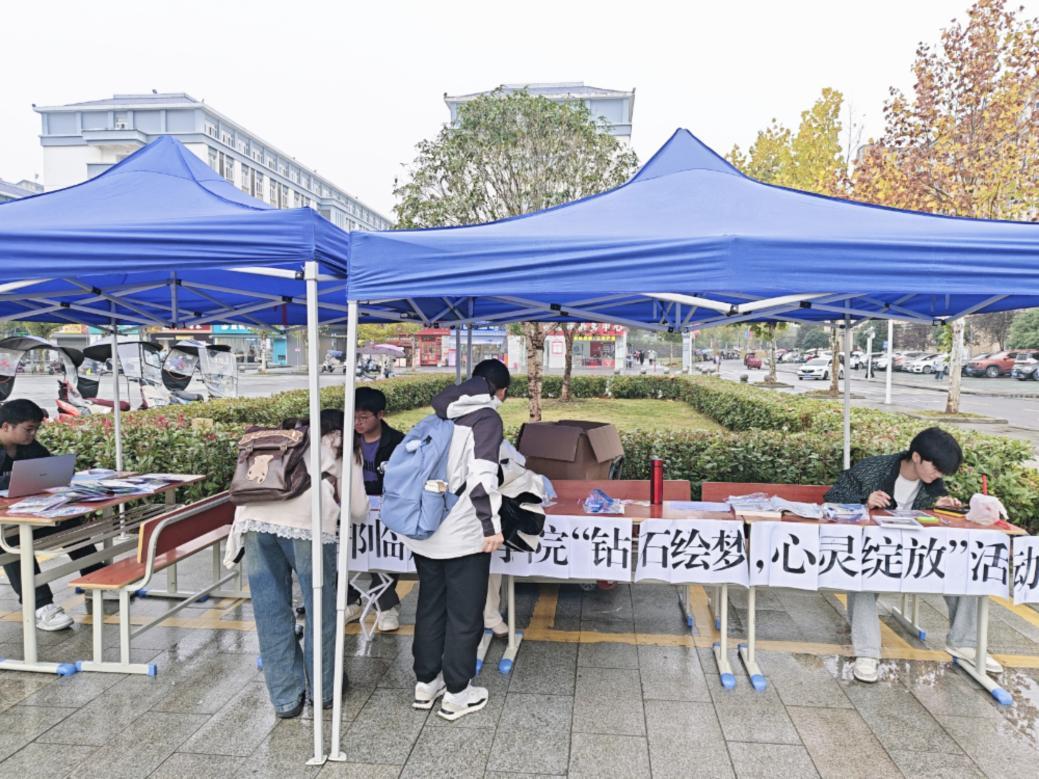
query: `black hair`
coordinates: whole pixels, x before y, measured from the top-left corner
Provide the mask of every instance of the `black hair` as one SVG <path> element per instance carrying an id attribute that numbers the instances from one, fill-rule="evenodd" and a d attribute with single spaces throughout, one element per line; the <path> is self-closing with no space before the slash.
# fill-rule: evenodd
<path id="1" fill-rule="evenodd" d="M 951 475 L 957 472 L 962 462 L 963 457 L 961 448 L 955 438 L 949 433 L 937 427 L 931 427 L 922 431 L 915 436 L 910 445 L 909 454 L 917 453 L 922 460 L 930 462 L 945 476 Z"/>
<path id="2" fill-rule="evenodd" d="M 38 405 L 29 399 L 21 398 L 5 402 L 0 407 L 0 425 L 7 424 L 15 426 L 25 422 L 31 422 L 42 423 L 47 416 L 45 411 Z"/>
<path id="3" fill-rule="evenodd" d="M 355 410 L 363 411 L 367 411 L 373 414 L 377 414 L 385 411 L 387 403 L 385 394 L 380 390 L 369 387 L 360 387 L 355 390 Z"/>
<path id="4" fill-rule="evenodd" d="M 491 388 L 492 394 L 498 390 L 508 388 L 511 383 L 511 376 L 507 366 L 498 359 L 491 358 L 482 361 L 476 365 L 472 372 L 472 377 L 482 377 L 487 381 Z"/>

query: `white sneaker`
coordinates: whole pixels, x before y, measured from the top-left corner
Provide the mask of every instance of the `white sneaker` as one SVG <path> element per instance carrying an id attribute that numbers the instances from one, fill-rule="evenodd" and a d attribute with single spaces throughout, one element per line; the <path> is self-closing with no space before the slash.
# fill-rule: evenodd
<path id="1" fill-rule="evenodd" d="M 37 609 L 35 613 L 37 629 L 50 632 L 61 630 L 69 628 L 74 624 L 74 620 L 58 605 L 51 603 Z"/>
<path id="2" fill-rule="evenodd" d="M 953 647 L 946 644 L 946 651 L 954 657 L 968 661 L 972 664 L 976 664 L 976 649 L 968 647 Z M 998 674 L 1003 672 L 1004 668 L 998 661 L 993 658 L 991 654 L 986 654 L 986 666 L 985 671 L 990 674 Z"/>
<path id="3" fill-rule="evenodd" d="M 445 693 L 446 689 L 442 674 L 438 674 L 436 678 L 430 683 L 417 682 L 415 688 L 413 707 L 417 709 L 426 710 L 431 709 L 436 699 Z"/>
<path id="4" fill-rule="evenodd" d="M 508 625 L 504 620 L 489 629 L 490 629 L 494 637 L 499 638 L 504 638 L 508 636 Z"/>
<path id="5" fill-rule="evenodd" d="M 360 618 L 362 611 L 362 607 L 358 604 L 348 604 L 345 611 L 345 624 L 349 624 L 356 621 Z"/>
<path id="6" fill-rule="evenodd" d="M 470 683 L 464 690 L 456 694 L 445 692 L 440 708 L 437 713 L 443 718 L 450 721 L 456 720 L 466 715 L 480 710 L 486 705 L 489 696 L 487 688 L 475 687 Z"/>
<path id="7" fill-rule="evenodd" d="M 878 681 L 879 677 L 878 667 L 880 662 L 874 658 L 862 657 L 857 657 L 854 664 L 853 673 L 854 677 L 858 680 L 865 683 L 874 683 Z"/>
<path id="8" fill-rule="evenodd" d="M 393 632 L 398 630 L 400 626 L 399 619 L 399 607 L 394 607 L 380 613 L 377 620 L 376 627 L 379 632 Z"/>

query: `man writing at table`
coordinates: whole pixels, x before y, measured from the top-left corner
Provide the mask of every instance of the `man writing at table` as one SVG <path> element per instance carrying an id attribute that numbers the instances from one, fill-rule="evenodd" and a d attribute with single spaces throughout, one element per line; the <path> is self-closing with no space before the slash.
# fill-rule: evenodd
<path id="1" fill-rule="evenodd" d="M 957 473 L 962 461 L 962 451 L 953 436 L 939 428 L 933 427 L 916 434 L 907 451 L 864 459 L 842 473 L 835 484 L 824 496 L 827 502 L 866 504 L 870 510 L 901 509 L 923 509 L 960 506 L 961 502 L 947 493 L 942 477 Z M 881 642 L 876 592 L 848 592 L 847 608 L 855 654 L 854 677 L 860 681 L 870 683 L 877 681 Z M 969 596 L 944 596 L 949 611 L 950 627 L 946 641 L 946 650 L 955 657 L 974 662 L 977 630 L 978 598 Z M 986 660 L 986 672 L 1001 673 L 1002 666 L 989 655 Z"/>
<path id="2" fill-rule="evenodd" d="M 15 399 L 0 405 L 0 489 L 7 489 L 14 461 L 50 457 L 50 451 L 36 440 L 36 434 L 45 417 L 43 409 L 29 399 Z M 48 584 L 36 586 L 36 622 L 38 630 L 55 631 L 71 627 L 75 622 L 62 608 L 53 602 L 53 594 Z M 20 563 L 16 561 L 4 565 L 4 570 L 9 583 L 21 600 L 21 584 Z M 79 525 L 83 520 L 71 520 L 58 526 L 37 528 L 32 532 L 35 540 Z M 97 551 L 93 544 L 67 552 L 70 558 L 76 560 L 90 555 Z M 98 562 L 81 570 L 83 576 L 103 567 L 103 563 Z M 38 575 L 41 571 L 38 564 L 34 559 L 34 573 Z"/>

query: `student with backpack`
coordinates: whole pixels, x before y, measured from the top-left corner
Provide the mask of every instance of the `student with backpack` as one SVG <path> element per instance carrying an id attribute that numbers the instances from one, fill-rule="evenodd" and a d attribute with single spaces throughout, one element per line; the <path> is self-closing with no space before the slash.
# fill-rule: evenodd
<path id="1" fill-rule="evenodd" d="M 325 709 L 332 707 L 334 661 L 337 525 L 340 513 L 336 479 L 342 472 L 344 416 L 341 410 L 328 409 L 321 412 L 321 428 L 317 443 L 321 451 L 321 475 L 310 474 L 309 449 L 315 439 L 299 420 L 285 420 L 281 431 L 251 430 L 239 444 L 239 459 L 230 492 L 237 505 L 231 539 L 243 538 L 246 568 L 267 688 L 278 719 L 294 718 L 301 714 L 309 691 L 313 700 L 314 681 L 308 677 L 313 664 L 312 628 L 307 625 L 302 652 L 295 634 L 292 579 L 293 572 L 299 581 L 308 621 L 312 612 L 311 489 L 322 489 L 323 586 L 322 591 L 322 702 Z M 363 521 L 368 511 L 359 452 L 356 446 L 352 448 L 350 520 Z"/>
<path id="2" fill-rule="evenodd" d="M 507 367 L 496 359 L 479 362 L 468 381 L 445 389 L 432 400 L 435 414 L 416 425 L 396 450 L 386 468 L 381 521 L 398 534 L 413 553 L 419 581 L 413 652 L 416 681 L 413 707 L 428 710 L 443 695 L 438 715 L 452 721 L 486 706 L 488 690 L 470 684 L 475 671 L 477 649 L 482 635 L 491 555 L 503 544 L 500 514 L 499 472 L 503 439 L 503 422 L 496 409 L 504 401 L 511 379 Z"/>
<path id="3" fill-rule="evenodd" d="M 386 396 L 382 391 L 369 387 L 358 387 L 355 392 L 354 432 L 359 438 L 363 471 L 364 488 L 367 495 L 383 495 L 383 464 L 389 460 L 394 450 L 404 438 L 404 434 L 385 422 Z M 381 632 L 392 632 L 399 629 L 399 612 L 400 600 L 396 592 L 398 576 L 392 575 L 392 583 L 377 599 L 379 614 L 375 628 Z M 360 604 L 361 592 L 350 585 L 346 615 L 346 623 L 358 620 L 363 612 Z"/>

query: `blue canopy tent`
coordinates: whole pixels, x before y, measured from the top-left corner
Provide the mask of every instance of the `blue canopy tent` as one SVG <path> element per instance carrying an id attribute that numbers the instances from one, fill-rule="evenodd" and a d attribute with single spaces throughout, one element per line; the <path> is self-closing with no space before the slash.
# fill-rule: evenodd
<path id="1" fill-rule="evenodd" d="M 320 400 L 318 389 L 318 321 L 327 324 L 344 318 L 348 235 L 308 208 L 274 209 L 236 189 L 174 139 L 163 136 L 95 178 L 68 188 L 0 205 L 0 320 L 31 320 L 96 324 L 112 330 L 114 373 L 118 372 L 117 330 L 120 324 L 181 327 L 211 323 L 232 323 L 275 328 L 307 324 L 310 377 L 310 420 L 319 428 Z M 58 664 L 37 662 L 34 631 L 24 634 L 24 659 L 0 661 L 0 667 L 54 673 Z M 313 490 L 315 527 L 313 564 L 315 587 L 322 586 L 320 490 Z M 324 761 L 321 717 L 314 720 L 315 759 Z M 118 404 L 115 415 L 117 467 L 122 467 Z M 312 615 L 318 646 L 321 620 L 319 596 Z M 312 447 L 310 469 L 320 472 L 318 447 Z M 30 597 L 23 605 L 25 624 L 33 624 Z M 316 652 L 313 678 L 321 678 L 321 652 Z M 132 664 L 125 671 L 143 672 Z"/>

